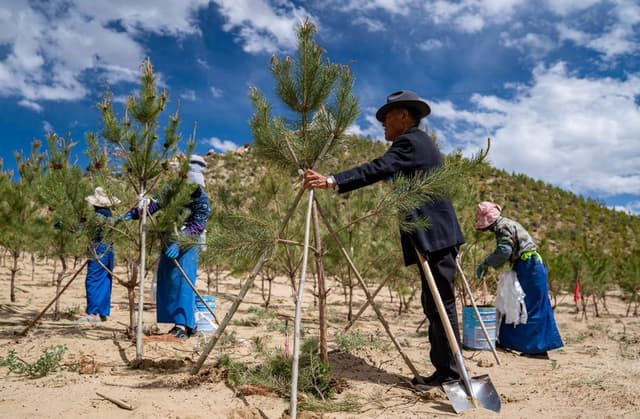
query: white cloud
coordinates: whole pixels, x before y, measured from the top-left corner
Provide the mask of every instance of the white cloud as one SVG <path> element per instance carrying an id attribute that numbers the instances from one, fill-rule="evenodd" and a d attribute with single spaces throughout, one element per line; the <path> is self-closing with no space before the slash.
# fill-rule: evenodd
<path id="1" fill-rule="evenodd" d="M 471 33 L 479 32 L 484 28 L 485 24 L 485 19 L 481 15 L 473 14 L 464 14 L 457 17 L 454 21 L 458 28 L 464 32 Z"/>
<path id="2" fill-rule="evenodd" d="M 50 122 L 49 122 L 45 120 L 42 124 L 43 125 L 43 129 L 46 134 L 50 133 L 55 132 L 53 127 Z"/>
<path id="3" fill-rule="evenodd" d="M 560 40 L 570 41 L 579 46 L 586 47 L 598 52 L 603 55 L 605 60 L 610 60 L 616 58 L 621 55 L 634 53 L 640 50 L 640 45 L 637 41 L 637 27 L 640 23 L 640 4 L 631 0 L 617 0 L 611 13 L 615 20 L 600 31 L 594 31 L 591 29 L 581 30 L 565 22 L 558 24 L 557 29 Z"/>
<path id="4" fill-rule="evenodd" d="M 31 109 L 37 112 L 41 112 L 44 108 L 42 106 L 35 102 L 30 101 L 26 99 L 23 99 L 18 102 L 18 105 Z"/>
<path id="5" fill-rule="evenodd" d="M 180 94 L 180 98 L 187 101 L 194 101 L 197 99 L 196 92 L 193 90 L 186 90 Z"/>
<path id="6" fill-rule="evenodd" d="M 501 35 L 501 39 L 504 46 L 517 49 L 519 51 L 524 55 L 534 60 L 542 58 L 548 54 L 551 51 L 556 48 L 555 42 L 549 37 L 543 34 L 529 33 L 522 37 L 518 38 L 512 38 L 510 34 L 503 32 Z"/>
<path id="7" fill-rule="evenodd" d="M 382 10 L 387 13 L 396 14 L 404 16 L 408 15 L 411 11 L 417 9 L 423 3 L 418 0 L 337 0 L 327 1 L 327 7 L 335 8 L 339 10 L 348 12 L 357 11 L 363 11 Z"/>
<path id="8" fill-rule="evenodd" d="M 619 205 L 612 207 L 612 209 L 629 214 L 634 215 L 640 215 L 640 201 L 631 201 L 626 204 L 627 205 L 621 206 Z"/>
<path id="9" fill-rule="evenodd" d="M 431 19 L 434 23 L 442 25 L 453 25 L 463 32 L 472 33 L 480 31 L 489 23 L 500 23 L 507 22 L 512 19 L 517 11 L 518 7 L 528 4 L 527 0 L 463 0 L 455 3 L 445 0 L 436 0 L 422 3 L 427 18 Z"/>
<path id="10" fill-rule="evenodd" d="M 434 121 L 444 121 L 440 134 L 447 144 L 458 145 L 467 153 L 476 152 L 489 135 L 493 141 L 489 158 L 496 167 L 529 175 L 577 193 L 621 194 L 625 193 L 636 194 L 640 187 L 640 148 L 637 140 L 640 136 L 640 111 L 635 99 L 640 93 L 640 75 L 630 75 L 626 80 L 582 78 L 569 72 L 563 62 L 549 67 L 539 66 L 534 71 L 532 84 L 521 87 L 514 98 L 509 100 L 488 96 L 475 95 L 472 99 L 476 110 L 460 111 L 449 104 L 433 103 L 432 108 Z"/>
<path id="11" fill-rule="evenodd" d="M 353 23 L 357 25 L 362 25 L 366 27 L 369 32 L 381 32 L 387 30 L 387 25 L 382 21 L 377 19 L 373 19 L 361 16 L 354 19 Z"/>
<path id="12" fill-rule="evenodd" d="M 418 49 L 425 51 L 431 51 L 437 49 L 442 48 L 443 44 L 441 40 L 431 38 L 426 40 L 418 45 Z"/>
<path id="13" fill-rule="evenodd" d="M 385 141 L 384 130 L 380 122 L 375 118 L 376 108 L 367 108 L 363 113 L 365 122 L 363 127 L 354 122 L 347 130 L 348 134 L 360 136 L 361 137 L 370 138 L 381 141 Z"/>
<path id="14" fill-rule="evenodd" d="M 88 91 L 81 78 L 87 70 L 94 70 L 101 77 L 110 83 L 135 80 L 138 73 L 137 69 L 145 55 L 144 49 L 135 38 L 141 30 L 174 36 L 198 33 L 198 29 L 193 22 L 194 11 L 207 4 L 208 0 L 170 1 L 142 0 L 134 3 L 124 0 L 116 0 L 109 2 L 95 2 L 76 0 L 53 0 L 46 2 L 32 2 L 25 0 L 0 0 L 0 42 L 9 52 L 0 62 L 0 96 L 16 96 L 33 103 L 44 100 L 76 100 L 86 96 Z M 126 30 L 115 29 L 115 24 Z"/>
<path id="15" fill-rule="evenodd" d="M 216 137 L 211 137 L 211 138 L 204 140 L 203 143 L 208 145 L 222 152 L 225 152 L 230 150 L 234 150 L 238 148 L 238 145 L 231 141 L 227 140 L 223 140 Z"/>
<path id="16" fill-rule="evenodd" d="M 556 14 L 561 15 L 566 15 L 587 9 L 598 3 L 599 3 L 603 0 L 545 0 L 546 5 L 550 10 Z"/>
<path id="17" fill-rule="evenodd" d="M 98 21 L 103 26 L 110 23 L 119 22 L 130 32 L 143 31 L 149 31 L 165 35 L 178 36 L 185 34 L 200 33 L 199 29 L 194 20 L 194 12 L 200 8 L 208 5 L 210 0 L 138 0 L 134 2 L 127 0 L 92 1 L 74 0 L 74 4 L 79 13 L 89 16 Z"/>
<path id="18" fill-rule="evenodd" d="M 248 53 L 273 53 L 283 50 L 290 50 L 295 48 L 297 43 L 296 27 L 309 16 L 313 22 L 318 22 L 304 8 L 295 6 L 292 2 L 285 0 L 270 1 L 266 0 L 214 0 L 227 22 L 223 26 L 223 30 L 235 33 L 244 51 Z"/>
<path id="19" fill-rule="evenodd" d="M 213 97 L 218 98 L 222 97 L 223 96 L 223 92 L 221 89 L 214 86 L 210 86 L 210 90 Z"/>

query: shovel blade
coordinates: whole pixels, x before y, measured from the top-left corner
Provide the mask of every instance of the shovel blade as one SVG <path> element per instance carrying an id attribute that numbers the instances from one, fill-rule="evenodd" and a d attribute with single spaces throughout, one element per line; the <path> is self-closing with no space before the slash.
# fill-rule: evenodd
<path id="1" fill-rule="evenodd" d="M 442 386 L 456 413 L 460 413 L 469 409 L 480 407 L 500 413 L 501 405 L 500 397 L 487 374 L 469 379 L 472 389 L 472 396 L 469 395 L 462 380 L 454 380 L 443 383 Z"/>

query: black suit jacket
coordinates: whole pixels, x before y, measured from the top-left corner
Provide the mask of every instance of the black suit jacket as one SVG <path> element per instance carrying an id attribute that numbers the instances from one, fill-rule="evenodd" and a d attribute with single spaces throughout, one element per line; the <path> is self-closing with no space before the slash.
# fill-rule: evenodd
<path id="1" fill-rule="evenodd" d="M 339 193 L 345 193 L 391 177 L 399 173 L 409 176 L 419 173 L 423 173 L 443 165 L 443 157 L 434 143 L 425 132 L 417 128 L 411 128 L 393 141 L 392 145 L 384 155 L 360 166 L 333 175 L 336 181 Z M 419 229 L 410 233 L 401 232 L 401 242 L 406 266 L 418 263 L 414 248 L 414 244 L 425 254 L 447 248 L 461 245 L 464 240 L 453 206 L 449 200 L 441 200 L 430 203 L 426 203 L 412 211 L 410 216 L 414 219 L 421 217 L 428 217 L 431 226 L 428 230 Z"/>

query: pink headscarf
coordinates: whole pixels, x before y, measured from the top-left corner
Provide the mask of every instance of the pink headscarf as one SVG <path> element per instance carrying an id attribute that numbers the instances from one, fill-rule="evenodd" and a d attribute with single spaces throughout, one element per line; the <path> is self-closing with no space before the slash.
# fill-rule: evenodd
<path id="1" fill-rule="evenodd" d="M 476 216 L 477 222 L 475 228 L 479 231 L 484 230 L 493 224 L 497 220 L 501 213 L 501 207 L 493 202 L 483 201 L 478 204 L 476 210 Z"/>

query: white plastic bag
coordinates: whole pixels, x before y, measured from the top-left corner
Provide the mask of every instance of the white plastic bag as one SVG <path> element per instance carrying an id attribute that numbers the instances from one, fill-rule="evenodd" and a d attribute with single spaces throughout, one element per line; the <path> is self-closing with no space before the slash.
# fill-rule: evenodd
<path id="1" fill-rule="evenodd" d="M 528 317 L 524 298 L 525 294 L 517 278 L 516 272 L 512 270 L 500 274 L 497 290 L 495 305 L 500 317 L 504 316 L 504 323 L 516 326 L 519 324 L 526 324 Z"/>

